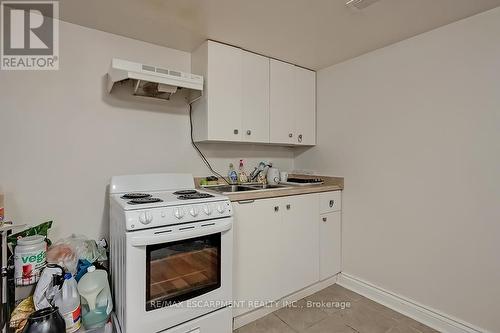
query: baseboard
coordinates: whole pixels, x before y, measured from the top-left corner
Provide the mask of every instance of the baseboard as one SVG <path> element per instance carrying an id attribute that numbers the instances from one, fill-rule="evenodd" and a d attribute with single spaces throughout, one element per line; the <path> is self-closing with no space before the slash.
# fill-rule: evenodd
<path id="1" fill-rule="evenodd" d="M 280 300 L 279 304 L 284 304 L 297 301 L 303 298 L 311 295 L 325 288 L 338 282 L 338 278 L 339 274 L 304 288 L 297 292 L 292 294 L 285 297 Z M 273 307 L 262 307 L 247 313 L 238 316 L 233 319 L 233 329 L 237 329 L 247 324 L 265 316 L 280 308 L 275 306 Z"/>
<path id="2" fill-rule="evenodd" d="M 340 273 L 338 280 L 338 284 L 346 288 L 364 296 L 374 301 L 405 315 L 443 333 L 492 333 L 474 326 L 459 319 L 418 303 L 414 301 L 376 286 L 370 283 L 344 273 Z"/>

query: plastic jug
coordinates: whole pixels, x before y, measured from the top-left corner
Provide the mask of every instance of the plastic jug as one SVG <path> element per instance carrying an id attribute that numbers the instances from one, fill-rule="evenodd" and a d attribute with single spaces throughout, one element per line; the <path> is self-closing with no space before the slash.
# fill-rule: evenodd
<path id="1" fill-rule="evenodd" d="M 81 324 L 81 317 L 80 296 L 77 289 L 77 283 L 71 273 L 66 273 L 64 276 L 64 281 L 61 290 L 55 297 L 55 304 L 58 308 L 60 313 L 64 319 L 66 326 L 66 332 L 71 333 L 76 331 L 80 328 Z"/>
<path id="2" fill-rule="evenodd" d="M 87 268 L 87 273 L 82 277 L 78 283 L 78 291 L 81 297 L 82 319 L 84 327 L 87 329 L 99 328 L 104 326 L 108 320 L 113 307 L 107 272 L 104 270 L 97 270 L 94 265 Z"/>

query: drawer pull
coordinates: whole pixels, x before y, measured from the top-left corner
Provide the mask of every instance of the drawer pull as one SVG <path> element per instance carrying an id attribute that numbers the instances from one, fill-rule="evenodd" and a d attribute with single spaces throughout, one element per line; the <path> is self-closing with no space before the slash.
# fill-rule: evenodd
<path id="1" fill-rule="evenodd" d="M 327 222 L 327 217 L 324 217 L 322 218 L 323 222 Z"/>
<path id="2" fill-rule="evenodd" d="M 329 202 L 329 206 L 331 209 L 334 205 L 334 200 L 330 200 Z"/>
<path id="3" fill-rule="evenodd" d="M 274 209 L 275 212 L 278 212 L 279 210 L 279 206 L 275 206 Z"/>
<path id="4" fill-rule="evenodd" d="M 256 201 L 254 200 L 241 200 L 243 201 L 238 201 L 239 204 L 248 204 L 253 203 Z"/>
<path id="5" fill-rule="evenodd" d="M 286 207 L 287 210 L 290 210 L 291 209 L 291 205 L 289 204 L 287 204 Z"/>
<path id="6" fill-rule="evenodd" d="M 240 132 L 239 131 L 238 129 L 234 129 L 233 133 L 236 135 Z"/>

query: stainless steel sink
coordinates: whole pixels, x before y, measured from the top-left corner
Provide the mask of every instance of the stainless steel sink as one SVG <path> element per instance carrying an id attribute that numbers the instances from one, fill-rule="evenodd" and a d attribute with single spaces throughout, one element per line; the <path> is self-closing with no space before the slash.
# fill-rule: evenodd
<path id="1" fill-rule="evenodd" d="M 253 188 L 248 186 L 236 185 L 220 185 L 216 186 L 208 186 L 204 189 L 211 190 L 222 193 L 230 193 L 248 191 L 256 190 Z"/>
<path id="2" fill-rule="evenodd" d="M 282 189 L 287 188 L 290 186 L 280 185 L 271 185 L 265 184 L 267 185 L 257 184 L 250 184 L 246 185 L 223 185 L 211 186 L 207 186 L 203 189 L 215 191 L 221 193 L 232 193 L 250 191 L 259 191 L 275 189 Z"/>
<path id="3" fill-rule="evenodd" d="M 290 186 L 283 185 L 279 185 L 263 184 L 260 184 L 256 185 L 247 185 L 250 187 L 261 190 L 262 189 L 275 189 L 286 188 Z"/>

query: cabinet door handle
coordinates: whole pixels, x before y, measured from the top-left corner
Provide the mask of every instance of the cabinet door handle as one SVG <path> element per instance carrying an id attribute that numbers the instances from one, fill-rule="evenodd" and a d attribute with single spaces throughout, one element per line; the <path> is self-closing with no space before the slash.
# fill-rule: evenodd
<path id="1" fill-rule="evenodd" d="M 289 138 L 291 138 L 293 137 L 293 133 L 289 133 L 288 137 L 289 135 Z"/>
<path id="2" fill-rule="evenodd" d="M 289 204 L 287 204 L 286 207 L 287 210 L 290 210 L 291 209 L 291 205 Z"/>
<path id="3" fill-rule="evenodd" d="M 275 212 L 278 212 L 279 210 L 279 206 L 275 206 L 274 209 Z"/>
<path id="4" fill-rule="evenodd" d="M 254 200 L 241 200 L 243 201 L 238 201 L 239 204 L 248 204 L 253 203 L 256 201 Z"/>
<path id="5" fill-rule="evenodd" d="M 233 131 L 236 136 L 239 132 L 239 130 L 238 129 L 234 129 L 234 131 Z"/>
<path id="6" fill-rule="evenodd" d="M 303 138 L 302 134 L 299 134 L 298 137 L 298 142 L 301 143 L 302 142 L 302 138 Z"/>
<path id="7" fill-rule="evenodd" d="M 324 217 L 322 218 L 323 222 L 327 222 L 327 217 Z"/>
<path id="8" fill-rule="evenodd" d="M 334 205 L 334 200 L 330 200 L 329 202 L 329 206 L 331 209 Z"/>
<path id="9" fill-rule="evenodd" d="M 247 130 L 246 134 L 249 135 L 251 135 L 251 130 Z"/>

